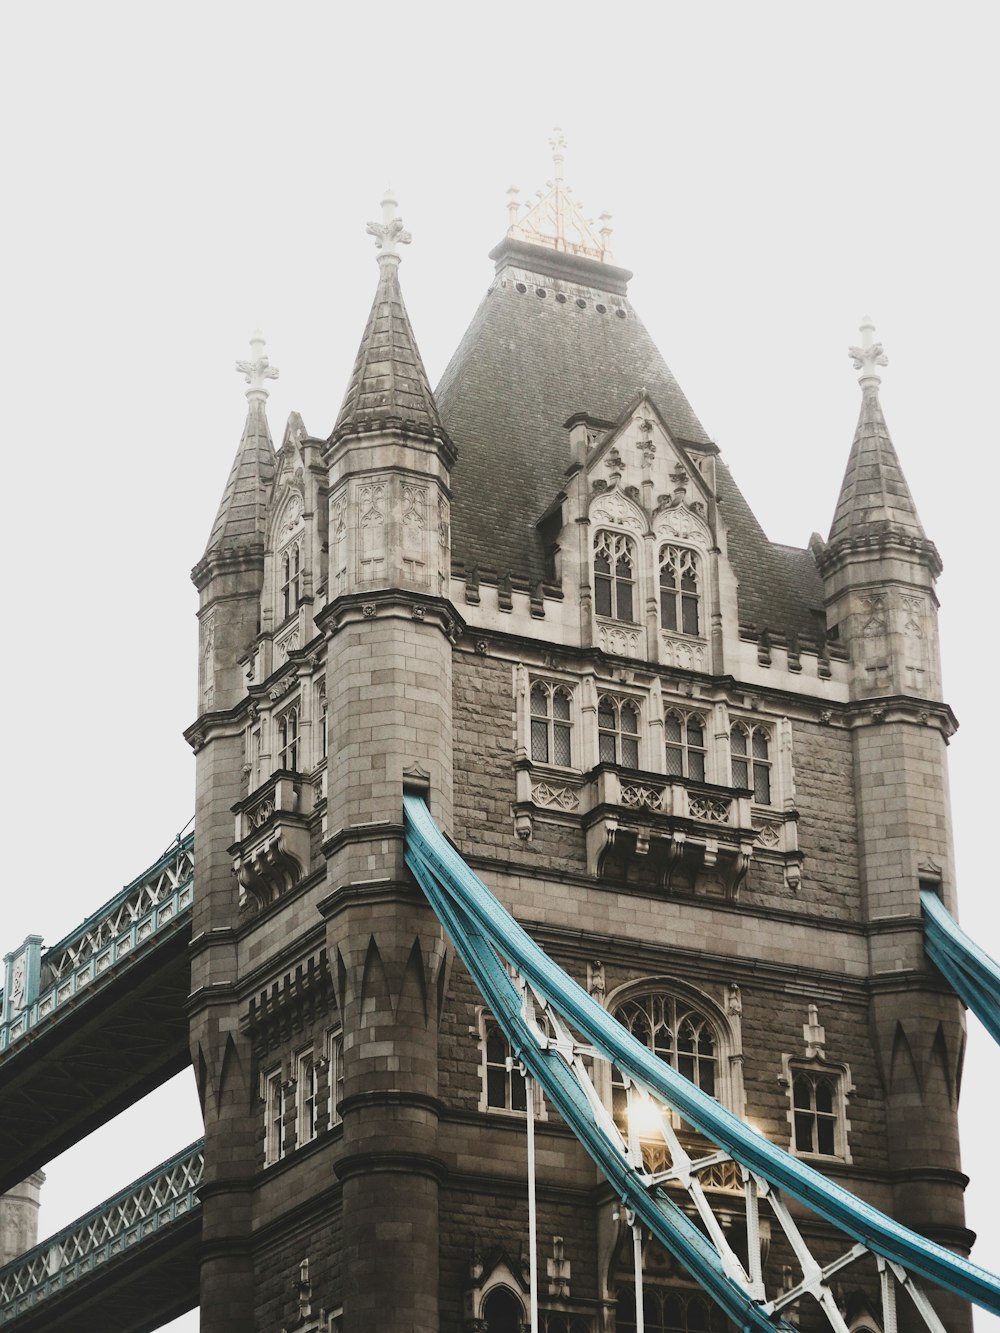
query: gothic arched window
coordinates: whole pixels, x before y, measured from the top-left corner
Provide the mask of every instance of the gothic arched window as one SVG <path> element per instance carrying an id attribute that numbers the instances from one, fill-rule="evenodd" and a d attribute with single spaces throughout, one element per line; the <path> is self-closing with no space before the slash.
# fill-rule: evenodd
<path id="1" fill-rule="evenodd" d="M 706 754 L 705 719 L 698 713 L 687 714 L 677 710 L 669 710 L 665 716 L 664 724 L 666 771 L 669 776 L 683 776 L 702 782 L 706 780 Z"/>
<path id="2" fill-rule="evenodd" d="M 752 790 L 754 803 L 764 805 L 771 805 L 771 767 L 770 734 L 766 727 L 738 721 L 730 729 L 730 745 L 733 787 Z"/>
<path id="3" fill-rule="evenodd" d="M 483 1311 L 486 1333 L 521 1333 L 525 1310 L 517 1297 L 507 1287 L 496 1287 L 486 1298 L 483 1304 Z"/>
<path id="4" fill-rule="evenodd" d="M 639 707 L 634 701 L 611 695 L 600 695 L 598 706 L 599 762 L 604 763 L 613 763 L 632 768 L 639 768 Z"/>
<path id="5" fill-rule="evenodd" d="M 530 719 L 531 757 L 534 762 L 550 763 L 567 767 L 571 765 L 571 698 L 569 690 L 562 686 L 537 681 L 532 684 L 530 694 Z"/>
<path id="6" fill-rule="evenodd" d="M 645 1333 L 722 1333 L 728 1326 L 726 1319 L 717 1305 L 706 1295 L 698 1291 L 681 1290 L 645 1284 L 643 1294 L 642 1311 Z M 636 1333 L 638 1323 L 636 1313 L 634 1285 L 621 1285 L 616 1292 L 616 1333 Z"/>
<path id="7" fill-rule="evenodd" d="M 594 603 L 596 615 L 634 623 L 636 568 L 635 544 L 630 537 L 602 529 L 595 535 L 594 554 Z"/>
<path id="8" fill-rule="evenodd" d="M 700 634 L 700 579 L 697 555 L 693 550 L 672 545 L 660 547 L 659 568 L 659 585 L 661 624 L 663 629 L 694 635 Z"/>
<path id="9" fill-rule="evenodd" d="M 297 771 L 299 754 L 299 730 L 298 707 L 292 706 L 278 720 L 277 726 L 278 740 L 278 768 Z"/>
<path id="10" fill-rule="evenodd" d="M 299 541 L 293 541 L 281 555 L 281 594 L 282 620 L 287 619 L 299 605 L 302 599 L 301 549 Z"/>
<path id="11" fill-rule="evenodd" d="M 681 997 L 660 991 L 651 991 L 627 999 L 614 1009 L 614 1015 L 625 1028 L 664 1062 L 712 1096 L 717 1092 L 719 1065 L 718 1039 L 714 1026 L 704 1014 Z M 616 1068 L 612 1077 L 613 1109 L 616 1120 L 623 1121 L 626 1109 L 625 1084 Z"/>
<path id="12" fill-rule="evenodd" d="M 526 1085 L 524 1076 L 513 1059 L 510 1045 L 496 1021 L 486 1014 L 483 1021 L 483 1043 L 485 1108 L 490 1109 L 525 1112 L 527 1108 Z"/>

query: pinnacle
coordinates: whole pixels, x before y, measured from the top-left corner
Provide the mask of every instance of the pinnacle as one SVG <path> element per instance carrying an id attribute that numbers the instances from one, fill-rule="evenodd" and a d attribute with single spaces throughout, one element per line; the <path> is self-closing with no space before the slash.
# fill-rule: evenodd
<path id="1" fill-rule="evenodd" d="M 859 419 L 829 536 L 830 545 L 843 539 L 894 532 L 925 540 L 925 534 L 888 430 L 878 395 L 876 378 L 872 375 L 864 389 Z"/>
<path id="2" fill-rule="evenodd" d="M 441 422 L 404 303 L 398 279 L 398 257 L 384 253 L 379 256 L 379 283 L 362 338 L 351 379 L 333 433 L 335 438 L 356 430 L 392 424 L 441 434 Z"/>

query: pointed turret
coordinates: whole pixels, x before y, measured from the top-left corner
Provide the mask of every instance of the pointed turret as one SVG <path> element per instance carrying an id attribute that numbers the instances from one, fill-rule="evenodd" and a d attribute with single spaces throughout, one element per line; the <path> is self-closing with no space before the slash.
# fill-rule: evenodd
<path id="1" fill-rule="evenodd" d="M 892 532 L 925 541 L 925 535 L 887 427 L 878 394 L 881 379 L 874 367 L 889 364 L 882 345 L 874 340 L 874 325 L 867 315 L 861 325 L 862 345 L 849 349 L 856 369 L 863 371 L 859 380 L 863 393 L 859 420 L 829 535 L 830 546 L 844 539 L 865 538 Z"/>
<path id="2" fill-rule="evenodd" d="M 243 433 L 207 544 L 205 555 L 251 546 L 263 541 L 267 503 L 275 473 L 275 453 L 267 422 L 265 407 L 268 393 L 264 385 L 266 380 L 278 378 L 278 370 L 271 366 L 265 352 L 265 341 L 258 330 L 251 339 L 252 359 L 236 361 L 236 369 L 246 377 L 248 410 Z"/>
<path id="3" fill-rule="evenodd" d="M 881 343 L 875 341 L 872 321 L 866 316 L 861 326 L 862 344 L 849 349 L 863 390 L 861 412 L 827 545 L 817 542 L 812 549 L 824 583 L 828 628 L 851 654 L 854 697 L 859 698 L 912 695 L 941 699 L 934 583 L 942 568 L 938 551 L 925 534 L 888 431 L 878 397 L 880 378 L 876 368 L 889 364 Z"/>
<path id="4" fill-rule="evenodd" d="M 379 283 L 356 358 L 351 380 L 331 439 L 360 431 L 396 427 L 419 433 L 442 433 L 441 422 L 401 293 L 398 276 L 399 244 L 410 244 L 411 237 L 395 214 L 397 202 L 389 191 L 381 202 L 383 222 L 367 224 L 378 245 Z"/>

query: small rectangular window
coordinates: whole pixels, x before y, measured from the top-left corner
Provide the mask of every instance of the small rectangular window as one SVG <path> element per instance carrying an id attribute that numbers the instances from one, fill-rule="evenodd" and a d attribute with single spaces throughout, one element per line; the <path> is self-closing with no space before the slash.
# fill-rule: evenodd
<path id="1" fill-rule="evenodd" d="M 311 1048 L 298 1056 L 296 1085 L 297 1097 L 297 1147 L 310 1142 L 317 1136 L 318 1090 L 318 1068 Z"/>
<path id="2" fill-rule="evenodd" d="M 339 1108 L 344 1096 L 343 1051 L 343 1033 L 339 1030 L 329 1035 L 329 1081 L 330 1103 L 329 1120 L 331 1125 L 340 1124 L 342 1119 Z"/>
<path id="3" fill-rule="evenodd" d="M 284 1123 L 285 1101 L 285 1092 L 281 1069 L 279 1068 L 265 1076 L 264 1086 L 265 1126 L 265 1165 L 273 1164 L 284 1156 L 286 1148 Z"/>

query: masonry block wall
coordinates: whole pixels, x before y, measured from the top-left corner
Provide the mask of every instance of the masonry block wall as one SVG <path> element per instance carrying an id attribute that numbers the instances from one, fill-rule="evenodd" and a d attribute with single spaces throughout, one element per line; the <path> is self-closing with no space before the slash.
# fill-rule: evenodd
<path id="1" fill-rule="evenodd" d="M 187 733 L 198 755 L 197 913 L 192 954 L 191 1048 L 207 1121 L 201 1326 L 209 1333 L 305 1329 L 496 1333 L 527 1312 L 526 1095 L 515 1060 L 405 866 L 402 793 L 418 791 L 468 862 L 562 967 L 664 1058 L 778 1143 L 885 1210 L 966 1252 L 956 1122 L 963 1035 L 960 1007 L 923 959 L 918 904 L 921 884 L 954 898 L 944 746 L 955 722 L 941 699 L 933 595 L 938 556 L 921 531 L 870 383 L 829 540 L 799 551 L 769 543 L 627 299 L 628 273 L 593 255 L 512 233 L 494 253 L 497 276 L 434 395 L 427 381 L 398 286 L 400 227 L 389 200 L 379 237 L 379 283 L 344 402 L 330 438 L 312 438 L 294 413 L 276 453 L 264 417 L 266 365 L 253 363 L 247 426 L 196 581 L 202 594 L 198 720 Z M 537 1101 L 540 1303 L 545 1333 L 630 1333 L 631 1240 L 612 1194 L 556 1112 Z M 647 1242 L 644 1261 L 652 1302 L 674 1300 L 704 1323 L 697 1290 L 668 1254 Z M 852 1330 L 878 1323 L 875 1279 L 842 1275 L 834 1291 Z M 739 1250 L 740 1182 L 721 1167 L 709 1194 Z M 775 1234 L 765 1260 L 772 1289 L 789 1285 L 793 1256 Z M 802 1225 L 820 1256 L 833 1256 L 839 1241 L 803 1214 Z M 621 1114 L 621 1082 L 599 1070 L 600 1095 Z M 968 1330 L 968 1312 L 941 1301 L 948 1329 Z"/>

